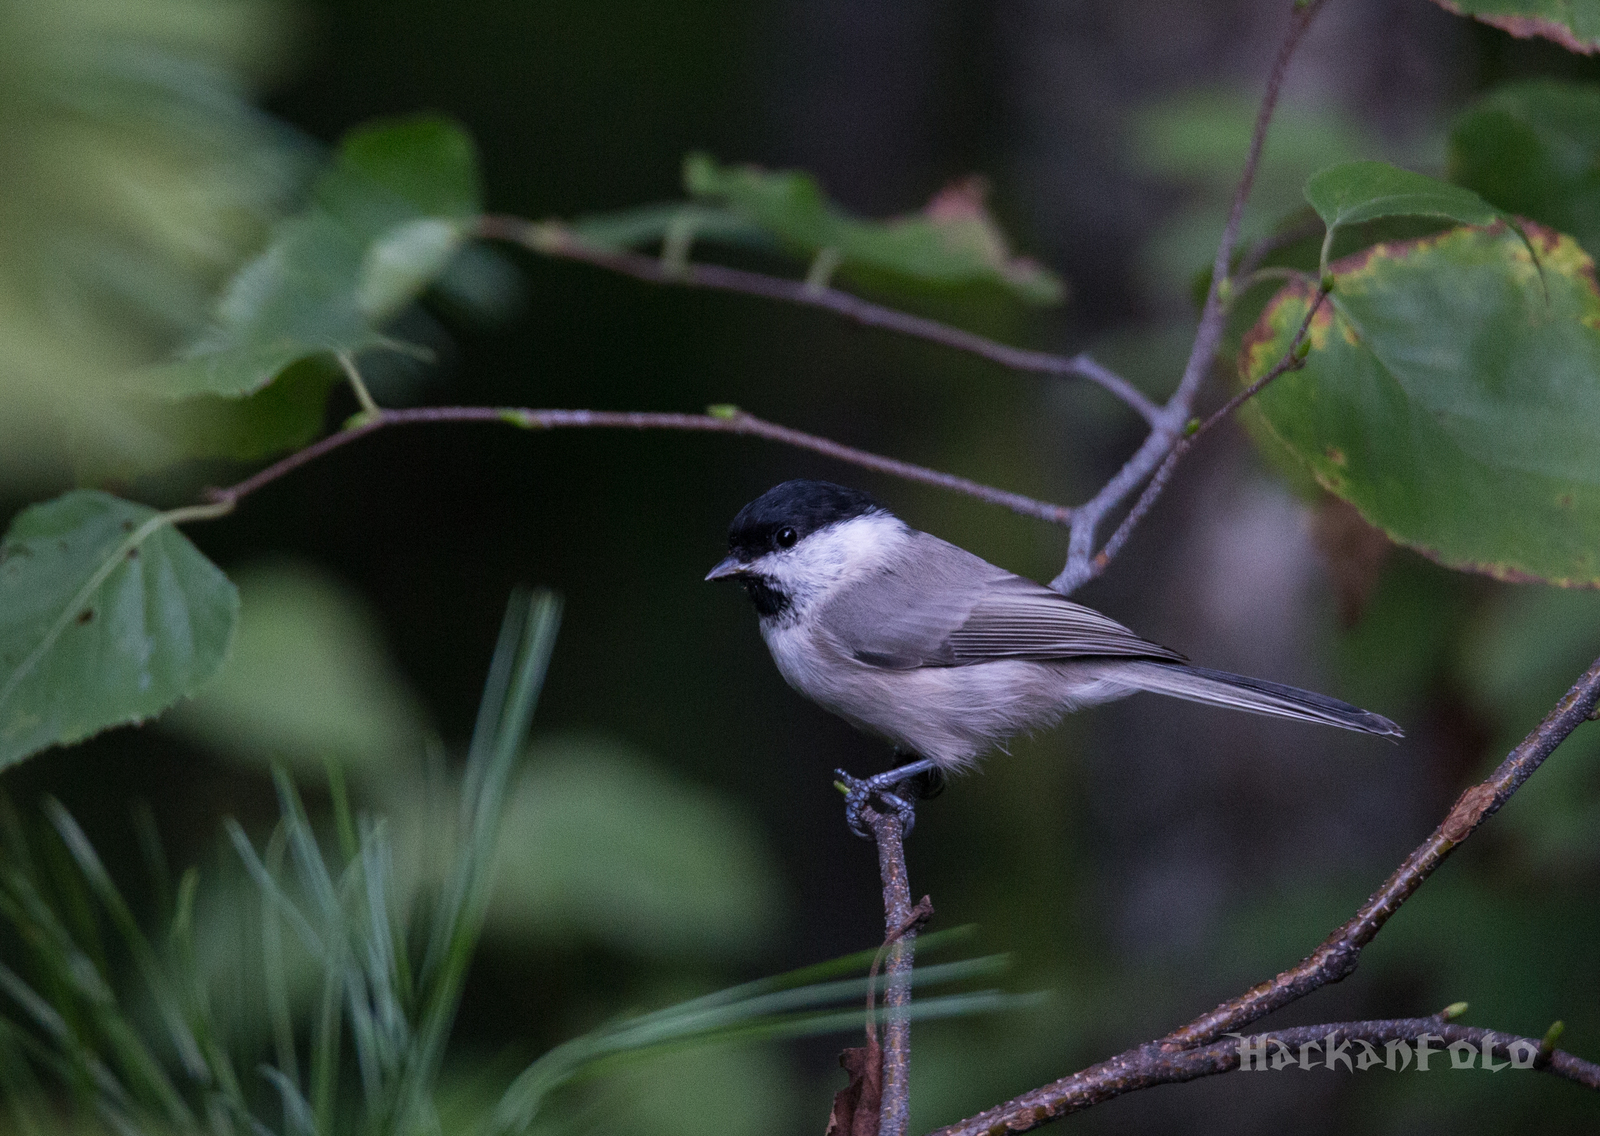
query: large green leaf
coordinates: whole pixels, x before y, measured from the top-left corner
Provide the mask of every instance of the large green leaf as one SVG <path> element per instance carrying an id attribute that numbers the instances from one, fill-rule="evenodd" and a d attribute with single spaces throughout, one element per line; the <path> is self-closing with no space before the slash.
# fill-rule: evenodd
<path id="1" fill-rule="evenodd" d="M 985 282 L 1002 286 L 1030 303 L 1051 304 L 1062 301 L 1066 291 L 1059 278 L 1029 258 L 1013 256 L 1006 238 L 984 206 L 982 182 L 974 180 L 958 183 L 937 194 L 922 212 L 879 222 L 854 217 L 827 199 L 815 179 L 800 171 L 769 171 L 753 166 L 723 166 L 704 154 L 692 154 L 685 161 L 685 187 L 695 198 L 720 203 L 797 251 L 809 255 L 831 249 L 843 267 L 854 266 L 934 284 L 957 285 Z"/>
<path id="2" fill-rule="evenodd" d="M 671 777 L 656 763 L 631 747 L 590 737 L 536 743 L 528 756 L 528 770 L 509 798 L 496 867 L 496 895 L 491 917 L 502 929 L 548 937 L 588 937 L 634 953 L 703 957 L 745 953 L 771 936 L 783 908 L 783 880 L 758 830 L 718 794 Z"/>
<path id="3" fill-rule="evenodd" d="M 319 775 L 330 756 L 358 776 L 370 776 L 375 783 L 391 785 L 417 770 L 425 735 L 425 716 L 387 652 L 376 620 L 361 596 L 306 564 L 276 563 L 234 573 L 242 601 L 238 632 L 229 666 L 204 692 L 163 719 L 163 725 L 207 746 L 263 763 L 288 763 L 296 772 Z"/>
<path id="4" fill-rule="evenodd" d="M 1366 160 L 1341 163 L 1314 174 L 1305 185 L 1305 197 L 1329 229 L 1397 216 L 1436 216 L 1468 225 L 1488 225 L 1501 217 L 1499 212 L 1472 191 L 1379 161 Z"/>
<path id="5" fill-rule="evenodd" d="M 1501 29 L 1518 38 L 1540 37 L 1552 40 L 1573 51 L 1588 54 L 1600 50 L 1600 0 L 1434 0 L 1442 7 L 1458 15 L 1470 16 Z"/>
<path id="6" fill-rule="evenodd" d="M 1600 322 L 1600 302 L 1591 261 L 1571 238 L 1528 224 L 1539 262 L 1510 227 L 1456 228 L 1436 237 L 1379 246 L 1333 265 L 1336 289 L 1310 326 L 1311 350 L 1303 370 L 1285 374 L 1256 399 L 1255 411 L 1275 438 L 1307 465 L 1320 484 L 1355 505 L 1371 524 L 1447 565 L 1512 580 L 1539 579 L 1570 586 L 1600 584 Z M 1282 357 L 1312 298 L 1312 285 L 1295 283 L 1276 296 L 1244 343 L 1240 368 L 1247 380 L 1260 377 Z"/>
<path id="7" fill-rule="evenodd" d="M 1449 142 L 1449 167 L 1452 180 L 1471 188 L 1501 209 L 1542 223 L 1576 238 L 1593 256 L 1600 248 L 1600 86 L 1540 79 L 1495 89 L 1464 112 L 1453 122 Z"/>
<path id="8" fill-rule="evenodd" d="M 0 546 L 0 769 L 51 745 L 76 742 L 110 726 L 144 720 L 194 692 L 217 672 L 227 654 L 237 615 L 237 593 L 228 579 L 159 513 L 101 492 L 80 490 L 26 510 L 16 518 Z"/>
<path id="9" fill-rule="evenodd" d="M 217 308 L 212 326 L 175 362 L 140 372 L 133 381 L 140 392 L 174 398 L 205 394 L 236 398 L 259 391 L 295 362 L 313 355 L 358 352 L 396 344 L 382 333 L 383 325 L 444 272 L 468 233 L 470 217 L 478 211 L 477 170 L 471 141 L 460 128 L 434 115 L 367 126 L 344 138 L 333 166 L 317 180 L 310 208 L 280 225 L 267 249 L 234 277 Z"/>

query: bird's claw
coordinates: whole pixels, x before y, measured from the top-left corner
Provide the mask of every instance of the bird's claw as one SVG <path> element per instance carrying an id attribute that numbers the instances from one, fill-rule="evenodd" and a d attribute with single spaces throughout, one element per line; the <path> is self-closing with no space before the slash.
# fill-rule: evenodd
<path id="1" fill-rule="evenodd" d="M 897 770 L 892 770 L 864 779 L 857 778 L 838 768 L 835 772 L 836 779 L 844 788 L 846 800 L 845 805 L 847 823 L 853 832 L 864 839 L 875 839 L 874 834 L 865 821 L 864 811 L 881 806 L 897 815 L 902 825 L 902 835 L 909 834 L 915 823 L 915 806 L 910 800 L 888 790 L 905 780 L 904 775 L 896 776 Z"/>

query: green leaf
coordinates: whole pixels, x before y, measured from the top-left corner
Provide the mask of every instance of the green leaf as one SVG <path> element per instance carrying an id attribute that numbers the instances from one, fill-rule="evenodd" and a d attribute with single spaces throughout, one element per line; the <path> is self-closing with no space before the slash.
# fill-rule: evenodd
<path id="1" fill-rule="evenodd" d="M 801 254 L 811 256 L 830 249 L 843 268 L 856 267 L 939 285 L 997 284 L 1029 303 L 1054 305 L 1066 297 L 1063 281 L 1034 261 L 1012 255 L 1007 240 L 984 206 L 985 186 L 979 178 L 958 182 L 937 194 L 922 212 L 878 222 L 855 218 L 828 200 L 812 176 L 798 171 L 767 171 L 755 166 L 723 166 L 704 154 L 692 154 L 685 160 L 685 187 L 694 198 L 719 202 Z"/>
<path id="2" fill-rule="evenodd" d="M 135 392 L 172 398 L 205 394 L 238 398 L 261 390 L 292 364 L 308 357 L 400 346 L 383 334 L 382 326 L 446 270 L 468 232 L 467 219 L 478 211 L 477 170 L 471 141 L 460 128 L 435 116 L 365 126 L 345 138 L 333 166 L 317 180 L 309 209 L 280 225 L 267 249 L 236 274 L 219 302 L 211 327 L 191 344 L 179 361 L 141 371 L 132 380 Z"/>
<path id="3" fill-rule="evenodd" d="M 1470 190 L 1377 161 L 1355 161 L 1332 166 L 1313 175 L 1306 184 L 1305 197 L 1329 228 L 1396 216 L 1422 216 L 1439 217 L 1470 225 L 1488 225 L 1501 218 L 1501 213 Z"/>
<path id="4" fill-rule="evenodd" d="M 429 216 L 467 220 L 481 211 L 477 153 L 469 135 L 458 123 L 437 114 L 405 118 L 384 119 L 355 128 L 341 142 L 334 176 L 323 181 L 316 196 L 329 208 L 353 221 L 386 198 L 402 216 Z M 392 216 L 378 220 L 375 228 L 384 227 L 398 218 Z"/>
<path id="5" fill-rule="evenodd" d="M 228 579 L 158 512 L 97 491 L 78 490 L 26 510 L 16 518 L 0 546 L 0 769 L 51 745 L 75 742 L 106 728 L 150 718 L 196 690 L 217 673 L 228 652 L 237 615 L 238 595 Z"/>
<path id="6" fill-rule="evenodd" d="M 1469 16 L 1500 29 L 1517 38 L 1540 37 L 1551 40 L 1574 52 L 1590 54 L 1600 50 L 1600 4 L 1593 0 L 1434 0 L 1438 5 L 1457 15 Z"/>
<path id="7" fill-rule="evenodd" d="M 1600 357 L 1600 304 L 1591 261 L 1570 238 L 1530 224 L 1526 234 L 1538 247 L 1539 263 L 1509 226 L 1449 230 L 1439 236 L 1381 246 L 1335 264 L 1336 289 L 1309 326 L 1312 349 L 1303 370 L 1285 374 L 1257 398 L 1263 425 L 1328 489 L 1348 501 L 1390 537 L 1452 567 L 1512 580 L 1543 580 L 1568 586 L 1600 584 Z M 1279 293 L 1245 341 L 1240 367 L 1247 382 L 1265 373 L 1281 357 L 1307 312 L 1313 285 L 1294 284 Z"/>
<path id="8" fill-rule="evenodd" d="M 1452 180 L 1472 189 L 1503 210 L 1534 220 L 1575 237 L 1593 256 L 1600 248 L 1600 85 L 1538 80 L 1501 87 L 1488 94 L 1454 120 L 1449 139 L 1449 169 Z"/>

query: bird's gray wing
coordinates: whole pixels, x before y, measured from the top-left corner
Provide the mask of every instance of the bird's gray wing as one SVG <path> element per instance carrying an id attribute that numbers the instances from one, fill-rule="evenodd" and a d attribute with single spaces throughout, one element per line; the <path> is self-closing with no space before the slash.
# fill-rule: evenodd
<path id="1" fill-rule="evenodd" d="M 956 666 L 999 659 L 1049 660 L 1091 656 L 1134 657 L 1184 662 L 1184 656 L 1141 637 L 1114 620 L 1094 610 L 1071 601 L 1051 589 L 1013 575 L 978 603 L 964 622 L 949 635 L 948 645 Z"/>
<path id="2" fill-rule="evenodd" d="M 962 549 L 925 533 L 918 533 L 901 555 L 863 581 L 846 588 L 819 612 L 820 620 L 848 654 L 870 665 L 892 669 L 965 665 L 1001 659 L 1049 660 L 1088 656 L 1118 656 L 1183 661 L 1182 655 L 1143 639 L 1105 615 L 1071 601 L 1050 589 L 1001 569 Z"/>

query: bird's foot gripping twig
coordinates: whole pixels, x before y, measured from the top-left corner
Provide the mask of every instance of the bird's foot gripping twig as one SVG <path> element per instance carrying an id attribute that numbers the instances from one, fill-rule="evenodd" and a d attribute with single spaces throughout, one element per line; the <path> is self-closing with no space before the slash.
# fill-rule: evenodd
<path id="1" fill-rule="evenodd" d="M 930 775 L 932 782 L 942 788 L 942 778 L 937 763 L 930 759 L 919 759 L 864 779 L 857 778 L 840 769 L 835 770 L 835 779 L 846 795 L 846 819 L 852 831 L 864 839 L 875 839 L 874 834 L 864 814 L 867 809 L 879 806 L 896 814 L 901 822 L 903 834 L 909 834 L 915 823 L 915 799 L 924 796 L 933 796 L 935 792 L 890 792 L 907 783 Z"/>

